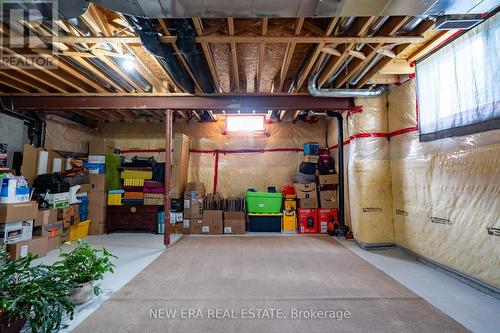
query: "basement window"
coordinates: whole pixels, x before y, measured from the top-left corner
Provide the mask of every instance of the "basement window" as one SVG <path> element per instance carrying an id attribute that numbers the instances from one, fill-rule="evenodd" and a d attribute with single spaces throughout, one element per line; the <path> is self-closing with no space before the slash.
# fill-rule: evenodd
<path id="1" fill-rule="evenodd" d="M 454 40 L 422 60 L 416 64 L 419 117 L 420 141 L 430 141 L 446 137 L 461 136 L 500 128 L 500 86 L 497 81 L 500 76 L 499 56 L 500 52 L 500 22 L 497 14 Z"/>
<path id="2" fill-rule="evenodd" d="M 265 131 L 265 115 L 226 115 L 226 132 L 244 132 L 261 131 Z"/>

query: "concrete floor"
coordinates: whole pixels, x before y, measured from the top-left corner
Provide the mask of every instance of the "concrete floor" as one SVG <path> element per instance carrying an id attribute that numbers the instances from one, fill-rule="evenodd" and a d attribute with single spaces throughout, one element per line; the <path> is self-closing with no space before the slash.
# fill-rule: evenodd
<path id="1" fill-rule="evenodd" d="M 500 311 L 500 300 L 486 295 L 464 284 L 441 272 L 422 264 L 399 249 L 394 249 L 368 252 L 360 249 L 351 241 L 343 240 L 342 244 L 351 251 L 387 274 L 418 295 L 473 332 L 498 332 L 497 318 Z M 117 268 L 115 274 L 107 274 L 101 285 L 104 292 L 101 296 L 88 304 L 84 304 L 76 308 L 74 319 L 66 331 L 70 331 L 85 319 L 116 292 L 153 261 L 164 251 L 163 236 L 144 233 L 114 233 L 109 235 L 92 236 L 87 239 L 94 246 L 103 246 L 120 258 L 116 262 Z M 57 259 L 58 253 L 56 249 L 40 260 L 46 263 L 51 263 Z M 308 237 L 299 235 L 283 236 L 279 234 L 274 235 L 284 237 Z M 175 242 L 180 237 L 174 235 L 171 239 Z"/>

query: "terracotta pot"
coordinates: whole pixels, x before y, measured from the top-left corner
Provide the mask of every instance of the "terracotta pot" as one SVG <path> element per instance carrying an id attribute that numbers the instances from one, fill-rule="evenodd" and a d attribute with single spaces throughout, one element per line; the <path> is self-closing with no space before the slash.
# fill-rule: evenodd
<path id="1" fill-rule="evenodd" d="M 83 284 L 82 284 L 73 291 L 70 296 L 70 299 L 73 304 L 81 304 L 86 302 L 90 300 L 94 295 L 93 290 L 93 286 L 92 282 L 87 282 Z"/>
<path id="2" fill-rule="evenodd" d="M 24 318 L 19 316 L 15 316 L 9 319 L 9 314 L 5 312 L 1 312 L 3 313 L 0 313 L 0 332 L 5 333 L 19 333 L 24 326 L 27 320 Z"/>

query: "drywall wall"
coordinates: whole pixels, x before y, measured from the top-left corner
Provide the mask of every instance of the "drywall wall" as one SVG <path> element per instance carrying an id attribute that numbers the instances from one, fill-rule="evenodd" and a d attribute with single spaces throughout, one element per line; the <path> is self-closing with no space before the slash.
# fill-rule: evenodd
<path id="1" fill-rule="evenodd" d="M 304 143 L 312 141 L 320 142 L 322 147 L 326 147 L 326 141 L 327 121 L 321 121 L 316 124 L 284 122 L 268 124 L 266 133 L 225 133 L 225 123 L 222 116 L 216 122 L 198 123 L 192 122 L 187 124 L 183 121 L 175 122 L 173 128 L 174 133 L 183 133 L 191 137 L 191 149 L 188 181 L 204 182 L 207 192 L 213 192 L 216 160 L 218 165 L 217 184 L 216 191 L 226 197 L 243 195 L 245 190 L 249 188 L 255 188 L 260 191 L 267 191 L 268 186 L 275 186 L 279 192 L 283 185 L 291 183 L 293 174 L 297 172 L 298 166 L 302 159 L 303 153 L 295 151 L 302 149 Z M 101 127 L 101 132 L 106 141 L 115 147 L 123 149 L 161 149 L 165 146 L 164 129 L 164 124 L 158 123 L 126 124 L 118 124 L 106 124 Z M 255 152 L 242 151 L 251 149 L 259 151 Z"/>
<path id="2" fill-rule="evenodd" d="M 388 98 L 389 106 L 389 132 L 401 134 L 391 136 L 389 146 L 390 167 L 392 176 L 394 231 L 396 244 L 414 252 L 493 286 L 500 287 L 500 237 L 488 234 L 487 228 L 495 226 L 500 229 L 500 130 L 491 131 L 460 137 L 449 138 L 428 142 L 419 142 L 418 132 L 410 129 L 416 127 L 416 102 L 415 81 L 411 80 L 389 92 Z"/>
<path id="3" fill-rule="evenodd" d="M 8 167 L 12 169 L 13 155 L 15 151 L 22 152 L 24 144 L 29 143 L 27 132 L 27 127 L 24 126 L 24 121 L 4 114 L 0 114 L 0 143 L 8 144 Z"/>
<path id="4" fill-rule="evenodd" d="M 88 146 L 89 140 L 97 136 L 100 133 L 95 129 L 90 128 L 70 122 L 62 118 L 58 120 L 46 120 L 47 127 L 46 128 L 46 135 L 45 148 L 51 150 L 80 153 L 80 154 L 88 154 Z"/>

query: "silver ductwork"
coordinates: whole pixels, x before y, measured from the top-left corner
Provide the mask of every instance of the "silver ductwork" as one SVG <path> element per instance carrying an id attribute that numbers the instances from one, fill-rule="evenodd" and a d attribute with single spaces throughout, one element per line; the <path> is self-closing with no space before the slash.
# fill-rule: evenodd
<path id="1" fill-rule="evenodd" d="M 308 84 L 308 90 L 311 95 L 315 97 L 334 97 L 339 98 L 362 97 L 367 97 L 367 98 L 379 96 L 385 91 L 385 87 L 381 86 L 373 89 L 325 89 L 319 88 L 317 83 L 319 75 L 324 65 L 315 72 L 313 76 L 309 79 Z"/>

